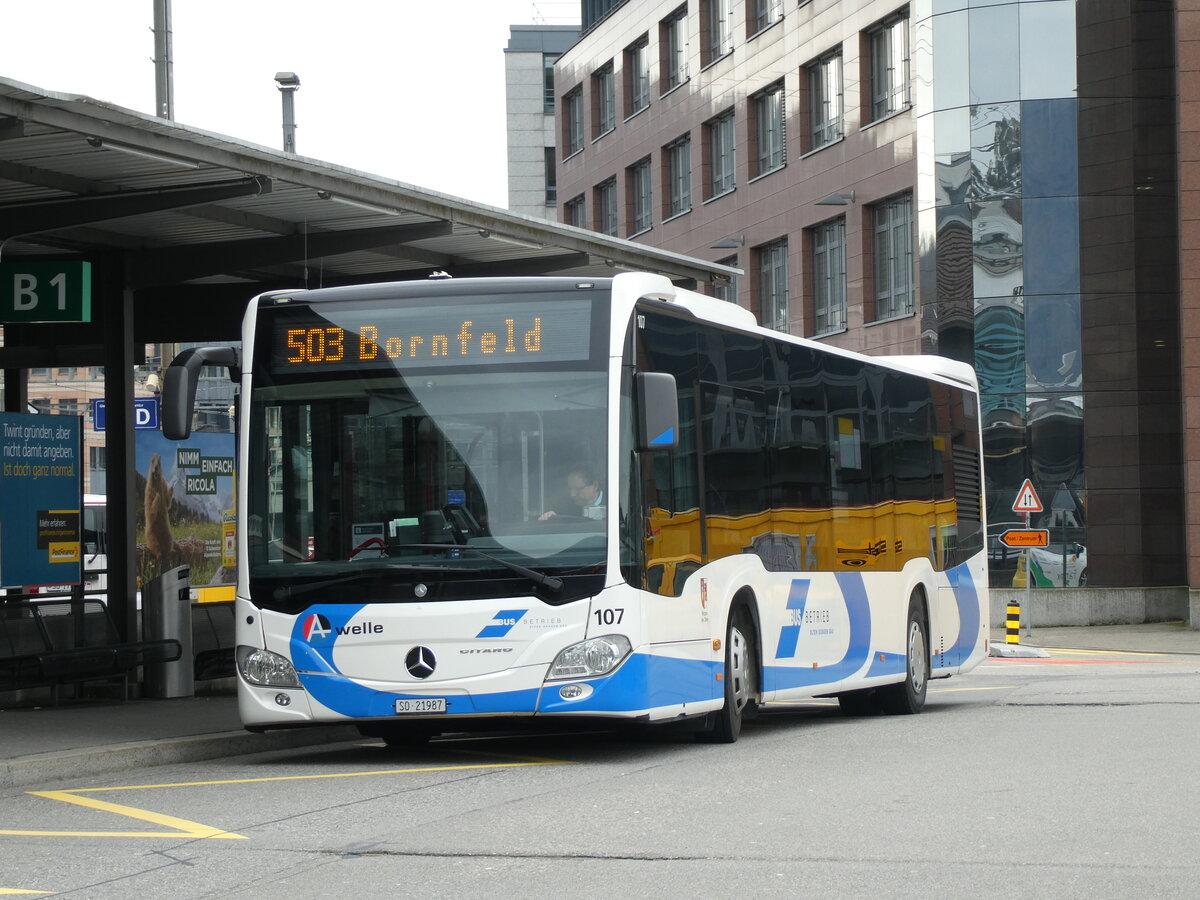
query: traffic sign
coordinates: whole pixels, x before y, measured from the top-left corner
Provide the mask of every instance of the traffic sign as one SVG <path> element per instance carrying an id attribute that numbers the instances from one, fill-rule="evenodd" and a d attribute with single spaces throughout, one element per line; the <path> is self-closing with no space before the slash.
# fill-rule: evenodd
<path id="1" fill-rule="evenodd" d="M 1033 486 L 1031 480 L 1026 478 L 1012 507 L 1013 511 L 1021 513 L 1043 512 L 1043 506 Z"/>
<path id="2" fill-rule="evenodd" d="M 1042 547 L 1048 546 L 1049 530 L 1034 529 L 1032 530 L 1008 530 L 1001 534 L 999 540 L 1006 546 L 1011 548 Z"/>
<path id="3" fill-rule="evenodd" d="M 158 430 L 160 426 L 160 400 L 156 397 L 134 398 L 134 411 L 135 417 L 134 428 L 140 430 Z M 92 399 L 92 413 L 94 431 L 106 431 L 106 403 L 104 399 Z"/>

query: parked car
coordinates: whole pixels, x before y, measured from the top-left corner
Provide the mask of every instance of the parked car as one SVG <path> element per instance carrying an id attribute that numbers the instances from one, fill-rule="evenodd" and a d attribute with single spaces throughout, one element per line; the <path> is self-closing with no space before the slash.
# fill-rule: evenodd
<path id="1" fill-rule="evenodd" d="M 1076 542 L 1049 544 L 1046 548 L 1033 548 L 1029 550 L 1030 567 L 1034 578 L 1033 587 L 1082 587 L 1087 585 L 1087 548 Z"/>

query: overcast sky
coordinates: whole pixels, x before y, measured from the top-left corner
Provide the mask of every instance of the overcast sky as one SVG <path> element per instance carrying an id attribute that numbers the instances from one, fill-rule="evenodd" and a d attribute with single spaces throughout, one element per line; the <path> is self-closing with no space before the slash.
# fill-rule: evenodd
<path id="1" fill-rule="evenodd" d="M 296 99 L 298 153 L 499 207 L 507 206 L 503 53 L 511 24 L 578 24 L 579 0 L 459 0 L 455 3 L 418 0 L 174 0 L 172 8 L 175 119 L 180 123 L 274 148 L 282 147 L 280 94 L 272 77 L 279 71 L 294 71 L 302 81 Z M 0 76 L 62 93 L 83 94 L 153 115 L 155 105 L 153 0 L 0 0 L 3 42 L 0 46 Z"/>

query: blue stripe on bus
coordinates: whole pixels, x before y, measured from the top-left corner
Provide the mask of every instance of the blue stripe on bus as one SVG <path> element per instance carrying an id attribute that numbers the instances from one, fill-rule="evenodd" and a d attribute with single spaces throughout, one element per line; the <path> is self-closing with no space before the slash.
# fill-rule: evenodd
<path id="1" fill-rule="evenodd" d="M 577 713 L 637 711 L 714 699 L 724 690 L 715 677 L 724 670 L 723 660 L 697 660 L 639 654 L 634 654 L 615 672 L 609 676 L 577 682 L 590 685 L 594 691 L 587 698 L 571 701 L 563 700 L 559 694 L 561 686 L 575 682 L 547 683 L 538 710 L 543 713 L 573 712 Z"/>
<path id="2" fill-rule="evenodd" d="M 965 663 L 977 645 L 981 621 L 979 596 L 968 564 L 965 563 L 946 572 L 958 608 L 960 625 L 957 638 L 949 653 L 951 661 L 961 665 Z"/>
<path id="3" fill-rule="evenodd" d="M 449 715 L 495 714 L 502 713 L 531 713 L 535 711 L 539 690 L 535 688 L 491 693 L 469 694 L 448 691 L 444 694 L 438 694 L 435 686 L 421 694 L 413 694 L 402 691 L 380 691 L 339 675 L 322 675 L 304 672 L 298 674 L 304 689 L 321 704 L 339 714 L 354 718 L 383 717 L 395 717 L 394 703 L 398 699 L 426 699 L 432 696 L 446 696 Z"/>
<path id="4" fill-rule="evenodd" d="M 841 661 L 835 664 L 813 668 L 805 668 L 797 666 L 764 666 L 763 681 L 768 689 L 781 690 L 831 683 L 845 679 L 858 672 L 864 666 L 870 653 L 872 626 L 868 599 L 862 574 L 856 572 L 834 573 L 846 606 L 849 620 L 849 640 L 847 649 Z"/>
<path id="5" fill-rule="evenodd" d="M 392 717 L 395 699 L 446 696 L 449 715 L 632 712 L 715 699 L 721 686 L 715 676 L 724 669 L 722 661 L 704 661 L 634 654 L 614 673 L 605 677 L 575 682 L 556 682 L 537 688 L 489 693 L 461 693 L 452 689 L 439 696 L 435 684 L 420 695 L 397 691 L 379 691 L 340 675 L 303 672 L 299 674 L 302 685 L 316 701 L 335 712 L 353 718 Z M 560 686 L 570 683 L 589 684 L 594 690 L 588 697 L 574 701 L 563 700 L 558 693 Z"/>
<path id="6" fill-rule="evenodd" d="M 866 674 L 868 678 L 880 676 L 902 674 L 906 672 L 906 652 L 899 652 L 881 651 L 874 654 L 871 666 Z"/>
<path id="7" fill-rule="evenodd" d="M 776 659 L 789 658 L 794 658 L 803 620 L 810 580 L 806 578 L 793 580 L 790 587 L 786 609 L 795 611 L 792 621 L 796 624 L 785 625 L 781 629 L 775 655 Z"/>

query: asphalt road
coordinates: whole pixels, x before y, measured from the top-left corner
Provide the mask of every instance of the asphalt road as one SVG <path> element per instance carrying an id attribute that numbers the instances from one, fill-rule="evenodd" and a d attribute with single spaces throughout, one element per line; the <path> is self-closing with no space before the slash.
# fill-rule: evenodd
<path id="1" fill-rule="evenodd" d="M 1195 761 L 1200 743 L 1200 657 L 1091 652 L 1055 652 L 1047 660 L 990 660 L 969 676 L 932 683 L 928 706 L 920 716 L 847 719 L 829 701 L 753 720 L 735 746 L 698 745 L 682 738 L 600 734 L 441 739 L 418 751 L 398 752 L 371 740 L 115 774 L 0 793 L 0 891 L 34 891 L 89 898 L 504 897 L 998 897 L 1016 895 L 1101 898 L 1200 896 L 1200 798 Z"/>

